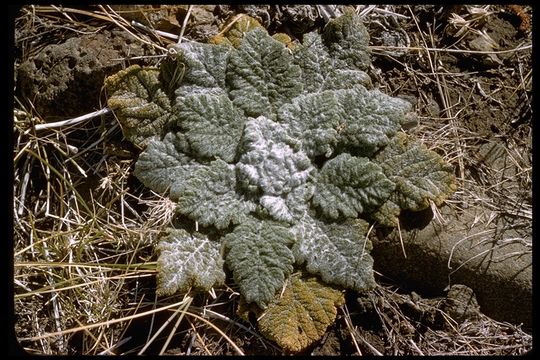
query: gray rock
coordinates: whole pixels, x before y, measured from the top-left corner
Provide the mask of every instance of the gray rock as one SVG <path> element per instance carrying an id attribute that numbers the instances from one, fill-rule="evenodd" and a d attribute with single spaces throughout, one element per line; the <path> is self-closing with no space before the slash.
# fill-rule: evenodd
<path id="1" fill-rule="evenodd" d="M 471 288 L 475 293 L 482 312 L 496 320 L 532 326 L 532 251 L 527 244 L 532 238 L 523 239 L 522 234 L 517 232 L 509 226 L 502 226 L 494 221 L 485 221 L 490 218 L 491 210 L 476 206 L 471 206 L 459 213 L 447 207 L 440 209 L 445 225 L 434 221 L 415 224 L 424 228 L 407 230 L 405 225 L 401 229 L 403 244 L 407 257 L 403 253 L 398 231 L 394 230 L 389 234 L 381 234 L 373 239 L 373 256 L 375 270 L 392 279 L 413 288 L 430 292 L 440 293 L 454 284 L 464 284 Z"/>

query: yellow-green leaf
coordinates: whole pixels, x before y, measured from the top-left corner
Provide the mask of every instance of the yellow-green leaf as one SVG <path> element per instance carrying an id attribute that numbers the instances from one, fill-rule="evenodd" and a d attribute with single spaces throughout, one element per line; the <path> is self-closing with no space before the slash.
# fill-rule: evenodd
<path id="1" fill-rule="evenodd" d="M 239 15 L 230 20 L 223 28 L 221 32 L 217 35 L 210 39 L 209 43 L 218 44 L 222 44 L 231 45 L 238 49 L 240 44 L 246 33 L 256 28 L 263 28 L 263 27 L 258 20 L 245 14 L 239 14 Z"/>
<path id="2" fill-rule="evenodd" d="M 258 323 L 260 332 L 266 337 L 274 341 L 284 349 L 289 352 L 295 353 L 303 350 L 321 338 L 329 327 L 335 320 L 337 312 L 337 306 L 344 304 L 344 296 L 342 292 L 322 283 L 316 277 L 304 278 L 297 276 L 291 276 L 281 296 L 278 294 L 260 318 Z"/>
<path id="3" fill-rule="evenodd" d="M 396 186 L 395 190 L 390 199 L 401 208 L 413 211 L 420 211 L 429 207 L 429 200 L 433 201 L 439 207 L 456 189 L 456 182 L 452 166 L 439 155 L 418 141 L 404 133 L 397 133 L 387 146 L 377 155 L 376 160 L 382 168 L 383 172 Z"/>
<path id="4" fill-rule="evenodd" d="M 105 86 L 109 95 L 108 105 L 115 113 L 121 125 L 125 137 L 140 147 L 145 147 L 151 138 L 159 138 L 164 127 L 168 123 L 174 118 L 170 101 L 166 93 L 162 88 L 159 78 L 159 70 L 154 68 L 142 68 L 136 64 L 105 79 Z"/>

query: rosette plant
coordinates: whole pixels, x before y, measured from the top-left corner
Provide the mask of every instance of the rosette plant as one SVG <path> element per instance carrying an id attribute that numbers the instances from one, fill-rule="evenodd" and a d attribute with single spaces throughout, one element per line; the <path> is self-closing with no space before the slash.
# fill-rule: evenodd
<path id="1" fill-rule="evenodd" d="M 109 103 L 123 126 L 124 136 L 143 149 L 135 165 L 134 174 L 146 186 L 175 200 L 178 216 L 195 223 L 197 227 L 169 228 L 158 242 L 158 294 L 165 295 L 194 288 L 208 290 L 224 283 L 228 271 L 242 296 L 241 316 L 252 310 L 261 316 L 258 325 L 261 332 L 290 352 L 300 351 L 321 337 L 336 317 L 336 307 L 344 302 L 343 290 L 367 291 L 375 286 L 371 245 L 367 235 L 370 221 L 389 226 L 397 226 L 401 210 L 421 211 L 433 203 L 439 205 L 455 190 L 454 169 L 439 156 L 399 129 L 411 110 L 408 102 L 372 89 L 367 70 L 370 64 L 367 30 L 352 12 L 329 22 L 321 33 L 307 33 L 299 45 L 286 44 L 272 37 L 260 26 L 245 31 L 235 45 L 186 42 L 172 47 L 173 59 L 162 63 L 159 68 L 130 67 L 106 79 Z"/>

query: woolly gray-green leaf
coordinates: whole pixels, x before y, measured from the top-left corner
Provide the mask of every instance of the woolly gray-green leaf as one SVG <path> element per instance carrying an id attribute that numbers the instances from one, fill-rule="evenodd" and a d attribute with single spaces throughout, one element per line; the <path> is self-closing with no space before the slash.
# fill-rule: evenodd
<path id="1" fill-rule="evenodd" d="M 181 213 L 198 222 L 204 226 L 213 225 L 218 229 L 223 229 L 227 227 L 231 224 L 237 224 L 243 221 L 247 218 L 247 214 L 255 210 L 257 204 L 245 199 L 240 195 L 236 193 L 236 178 L 234 166 L 230 165 L 219 159 L 217 159 L 207 166 L 203 166 L 192 173 L 188 180 L 175 182 L 171 189 L 171 197 L 178 198 L 177 210 Z"/>
<path id="2" fill-rule="evenodd" d="M 273 299 L 276 292 L 282 288 L 285 280 L 293 270 L 294 257 L 290 249 L 293 239 L 289 229 L 278 223 L 249 218 L 224 237 L 224 243 L 227 251 L 226 256 L 226 264 L 232 272 L 235 283 L 240 287 L 240 291 L 248 303 L 254 302 L 263 309 Z"/>
<path id="3" fill-rule="evenodd" d="M 329 55 L 327 47 L 324 44 L 320 35 L 316 33 L 308 33 L 303 36 L 302 44 L 294 49 L 294 61 L 301 67 L 305 93 L 315 93 L 326 90 L 348 89 L 358 84 L 366 86 L 371 86 L 371 79 L 367 73 L 356 68 L 348 68 L 345 64 L 341 63 Z M 345 67 L 341 68 L 340 65 Z"/>
<path id="4" fill-rule="evenodd" d="M 245 152 L 256 150 L 267 149 L 275 144 L 285 144 L 295 148 L 299 147 L 299 141 L 293 138 L 289 135 L 290 131 L 288 125 L 276 122 L 267 118 L 264 116 L 260 116 L 256 118 L 250 118 L 246 123 L 243 136 L 242 151 Z"/>
<path id="5" fill-rule="evenodd" d="M 246 119 L 240 111 L 234 107 L 232 103 L 226 95 L 196 94 L 184 97 L 176 106 L 179 119 L 179 123 L 180 127 L 186 130 L 186 137 L 196 157 L 204 158 L 219 157 L 227 162 L 231 162 L 235 159 Z"/>
<path id="6" fill-rule="evenodd" d="M 333 90 L 350 89 L 357 85 L 362 85 L 368 88 L 370 88 L 372 85 L 371 79 L 367 73 L 361 70 L 341 69 L 333 69 L 328 75 L 324 84 L 324 90 Z"/>
<path id="7" fill-rule="evenodd" d="M 325 216 L 336 220 L 341 213 L 346 217 L 356 217 L 364 212 L 376 209 L 387 199 L 396 186 L 383 173 L 381 167 L 365 158 L 354 157 L 346 153 L 343 153 L 325 163 L 318 175 L 316 181 L 316 190 L 312 199 L 312 203 L 319 208 Z"/>
<path id="8" fill-rule="evenodd" d="M 226 80 L 229 88 L 229 92 L 234 104 L 243 110 L 247 116 L 255 117 L 263 115 L 274 119 L 276 110 L 283 104 L 288 102 L 302 92 L 301 71 L 300 67 L 292 62 L 292 56 L 282 43 L 273 39 L 263 30 L 257 28 L 246 35 L 237 51 L 231 53 L 227 69 Z"/>
<path id="9" fill-rule="evenodd" d="M 402 209 L 418 211 L 428 208 L 430 200 L 439 205 L 456 190 L 455 177 L 453 173 L 453 167 L 445 161 L 436 153 L 428 149 L 424 145 L 402 133 L 398 133 L 386 148 L 379 153 L 376 158 L 388 178 L 397 185 L 392 199 Z"/>
<path id="10" fill-rule="evenodd" d="M 377 90 L 368 91 L 362 86 L 358 85 L 351 89 L 335 91 L 336 98 L 340 105 L 340 116 L 341 122 L 339 130 L 340 139 L 340 143 L 344 148 L 354 150 L 361 156 L 371 156 L 378 150 L 386 145 L 391 137 L 395 135 L 400 128 L 400 124 L 406 113 L 410 108 L 410 104 L 402 99 L 391 97 L 382 93 Z"/>
<path id="11" fill-rule="evenodd" d="M 186 231 L 182 229 L 168 229 L 168 234 L 160 240 L 157 247 L 160 253 L 157 263 L 158 271 L 158 280 L 157 295 L 171 295 L 179 291 L 187 291 L 191 286 L 203 290 L 210 290 L 213 286 L 223 284 L 225 280 L 225 274 L 223 269 L 224 261 L 220 255 L 220 243 L 212 241 L 203 235 L 198 233 L 190 234 Z"/>
<path id="12" fill-rule="evenodd" d="M 260 197 L 260 203 L 262 206 L 272 218 L 278 221 L 283 221 L 293 223 L 299 220 L 309 209 L 309 201 L 313 195 L 314 187 L 312 184 L 308 183 L 294 188 L 290 192 L 285 195 L 280 196 L 270 195 L 264 195 Z"/>
<path id="13" fill-rule="evenodd" d="M 134 174 L 144 185 L 157 192 L 164 194 L 168 192 L 173 184 L 178 181 L 182 182 L 188 178 L 193 171 L 203 166 L 184 154 L 188 151 L 189 147 L 183 134 L 167 133 L 161 141 L 154 139 L 150 141 L 145 151 L 141 153 L 138 160 L 135 165 Z"/>
<path id="14" fill-rule="evenodd" d="M 326 78 L 328 74 L 333 68 L 332 60 L 329 55 L 327 50 L 323 43 L 319 34 L 312 32 L 304 35 L 302 43 L 294 51 L 294 61 L 301 67 L 302 73 L 302 80 L 304 84 L 304 91 L 308 93 L 315 93 L 321 91 L 324 87 Z"/>
<path id="15" fill-rule="evenodd" d="M 368 50 L 369 35 L 361 19 L 352 12 L 348 12 L 343 15 L 328 22 L 323 30 L 322 35 L 323 42 L 329 50 L 331 56 L 335 59 L 337 68 L 348 68 L 353 69 L 366 70 L 371 63 L 369 49 Z"/>
<path id="16" fill-rule="evenodd" d="M 313 94 L 301 95 L 294 99 L 292 102 L 281 107 L 278 113 L 278 122 L 288 125 L 290 136 L 300 140 L 302 149 L 308 156 L 312 158 L 319 155 L 324 155 L 328 157 L 332 154 L 338 142 L 338 133 L 337 129 L 340 123 L 340 106 L 332 90 Z"/>
<path id="17" fill-rule="evenodd" d="M 224 93 L 225 85 L 225 77 L 230 48 L 226 46 L 213 45 L 193 42 L 184 42 L 173 47 L 177 53 L 175 61 L 169 66 L 162 68 L 162 72 L 163 76 L 176 91 L 177 102 L 181 101 L 181 97 L 195 93 L 209 93 L 220 94 Z M 173 79 L 173 83 L 171 85 L 171 79 Z M 174 79 L 180 80 L 175 82 Z"/>
<path id="18" fill-rule="evenodd" d="M 166 93 L 162 88 L 159 78 L 159 70 L 152 68 L 142 68 L 137 65 L 133 65 L 105 79 L 105 86 L 109 95 L 108 102 L 108 107 L 114 111 L 121 124 L 124 136 L 138 146 L 145 147 L 151 138 L 156 138 L 160 136 L 165 125 L 176 117 L 171 110 L 170 101 Z"/>
<path id="19" fill-rule="evenodd" d="M 373 260 L 369 253 L 372 246 L 370 241 L 366 237 L 368 226 L 367 222 L 360 220 L 350 220 L 340 223 L 325 223 L 306 214 L 291 230 L 296 239 L 292 250 L 297 263 L 301 264 L 305 262 L 307 271 L 320 276 L 327 283 L 338 285 L 358 291 L 369 290 L 375 286 L 375 281 L 373 275 Z"/>

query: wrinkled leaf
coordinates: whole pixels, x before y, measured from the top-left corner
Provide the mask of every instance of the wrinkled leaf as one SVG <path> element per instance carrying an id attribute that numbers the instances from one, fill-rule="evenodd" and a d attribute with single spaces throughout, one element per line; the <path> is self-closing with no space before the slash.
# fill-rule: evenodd
<path id="1" fill-rule="evenodd" d="M 360 70 L 340 69 L 334 69 L 330 71 L 326 79 L 324 90 L 338 90 L 342 89 L 344 90 L 353 88 L 354 86 L 361 85 L 365 86 L 367 88 L 371 88 L 372 84 L 370 76 L 365 72 Z"/>
<path id="2" fill-rule="evenodd" d="M 324 44 L 320 35 L 315 32 L 304 34 L 302 44 L 294 49 L 294 61 L 302 68 L 302 79 L 304 83 L 304 92 L 309 93 L 315 93 L 326 90 L 349 89 L 358 84 L 363 85 L 367 87 L 371 86 L 371 79 L 367 73 L 355 67 L 351 69 L 338 60 L 330 56 L 328 48 Z"/>
<path id="3" fill-rule="evenodd" d="M 192 42 L 183 42 L 173 47 L 177 54 L 175 63 L 173 62 L 172 66 L 162 67 L 162 76 L 168 85 L 169 84 L 175 89 L 176 101 L 181 102 L 182 97 L 194 93 L 204 93 L 223 94 L 225 87 L 225 76 L 230 50 L 228 47 Z"/>
<path id="4" fill-rule="evenodd" d="M 262 206 L 272 218 L 278 221 L 283 221 L 293 223 L 299 220 L 308 210 L 308 202 L 311 198 L 313 196 L 314 188 L 312 184 L 306 184 L 293 188 L 290 192 L 285 195 L 280 196 L 264 195 L 260 197 L 260 203 Z"/>
<path id="5" fill-rule="evenodd" d="M 335 320 L 337 313 L 337 306 L 344 304 L 345 300 L 342 292 L 321 283 L 314 277 L 303 279 L 298 276 L 291 276 L 281 296 L 277 297 L 267 308 L 258 322 L 259 331 L 266 337 L 274 341 L 280 346 L 289 352 L 294 353 L 300 352 L 321 338 L 329 327 Z"/>
<path id="6" fill-rule="evenodd" d="M 163 194 L 168 193 L 172 184 L 178 181 L 182 182 L 188 178 L 194 170 L 204 166 L 184 154 L 188 151 L 189 146 L 183 134 L 167 133 L 162 141 L 155 140 L 150 140 L 145 151 L 141 153 L 138 160 L 135 165 L 134 174 L 144 185 L 157 192 Z"/>
<path id="7" fill-rule="evenodd" d="M 214 286 L 223 284 L 225 280 L 225 274 L 223 268 L 224 262 L 220 255 L 220 244 L 210 240 L 203 235 L 198 233 L 190 234 L 186 231 L 181 229 L 169 229 L 167 235 L 161 239 L 157 246 L 160 253 L 157 263 L 158 271 L 158 281 L 157 294 L 161 296 L 166 295 L 171 295 L 179 291 L 186 291 L 191 287 L 208 291 Z"/>
<path id="8" fill-rule="evenodd" d="M 165 125 L 175 117 L 171 110 L 171 103 L 165 91 L 163 91 L 159 79 L 159 70 L 152 68 L 142 68 L 137 65 L 133 65 L 105 79 L 105 86 L 109 95 L 108 107 L 114 111 L 122 126 L 124 136 L 138 146 L 145 147 L 151 138 L 159 137 Z"/>
<path id="9" fill-rule="evenodd" d="M 319 275 L 326 283 L 338 285 L 358 291 L 365 291 L 375 287 L 375 281 L 373 275 L 373 260 L 369 253 L 372 247 L 371 243 L 366 237 L 368 226 L 367 222 L 360 220 L 349 220 L 342 223 L 326 223 L 307 215 L 291 229 L 296 239 L 293 251 L 297 263 L 301 264 L 306 262 L 306 269 L 311 273 Z"/>
<path id="10" fill-rule="evenodd" d="M 418 211 L 428 208 L 430 199 L 438 206 L 456 190 L 455 177 L 453 173 L 453 167 L 445 161 L 436 153 L 428 149 L 424 145 L 402 133 L 398 133 L 387 147 L 378 154 L 376 158 L 381 165 L 383 171 L 390 180 L 396 184 L 395 192 L 391 199 L 402 209 L 407 209 L 413 211 Z"/>
<path id="11" fill-rule="evenodd" d="M 273 39 L 262 29 L 254 29 L 246 35 L 237 51 L 231 53 L 226 78 L 230 95 L 234 104 L 243 110 L 247 116 L 257 117 L 263 115 L 272 118 L 281 105 L 288 102 L 302 91 L 301 72 L 300 67 L 292 63 L 292 56 L 283 44 Z"/>
<path id="12" fill-rule="evenodd" d="M 197 157 L 202 158 L 208 158 L 215 157 L 223 159 L 227 162 L 231 162 L 235 159 L 246 119 L 240 111 L 234 107 L 232 103 L 226 95 L 197 94 L 184 97 L 177 105 L 177 110 L 180 121 L 179 122 L 180 127 L 186 131 L 186 136 L 191 148 Z"/>
<path id="13" fill-rule="evenodd" d="M 302 149 L 308 156 L 312 158 L 319 155 L 324 155 L 328 157 L 332 154 L 338 142 L 338 133 L 337 129 L 340 123 L 340 106 L 333 92 L 328 91 L 313 94 L 301 95 L 296 98 L 289 104 L 284 105 L 279 111 L 278 116 L 278 122 L 288 125 L 290 136 L 300 140 Z"/>
<path id="14" fill-rule="evenodd" d="M 248 152 L 241 156 L 240 160 L 237 165 L 239 179 L 244 185 L 245 189 L 260 190 L 263 194 L 274 195 L 279 195 L 288 193 L 295 187 L 305 183 L 312 169 L 310 161 L 303 152 L 295 152 L 288 145 L 281 143 L 269 143 L 265 146 Z"/>
<path id="15" fill-rule="evenodd" d="M 394 189 L 395 185 L 384 175 L 380 166 L 365 158 L 360 158 L 344 153 L 326 162 L 318 174 L 316 181 L 316 190 L 311 202 L 320 209 L 324 215 L 332 219 L 337 219 L 341 214 L 347 217 L 356 217 L 360 214 L 377 208 L 386 200 Z"/>
<path id="16" fill-rule="evenodd" d="M 198 222 L 204 226 L 214 225 L 217 229 L 223 229 L 227 227 L 231 224 L 237 224 L 245 220 L 250 212 L 254 211 L 256 206 L 253 202 L 244 199 L 235 191 L 236 183 L 236 177 L 234 167 L 219 159 L 214 161 L 207 166 L 202 166 L 191 174 L 189 178 L 184 181 L 178 181 L 174 183 L 171 189 L 171 197 L 178 199 L 177 210 L 181 213 Z"/>
<path id="17" fill-rule="evenodd" d="M 406 113 L 410 108 L 410 104 L 402 99 L 391 97 L 376 90 L 369 91 L 362 86 L 358 85 L 351 89 L 341 90 L 336 90 L 335 95 L 339 104 L 340 114 L 340 124 L 338 130 L 340 138 L 340 143 L 344 149 L 354 150 L 358 156 L 371 156 L 378 150 L 388 144 L 390 138 L 394 136 L 400 127 L 400 124 Z"/>
<path id="18" fill-rule="evenodd" d="M 368 45 L 369 41 L 369 35 L 361 19 L 352 12 L 348 12 L 343 15 L 327 23 L 322 33 L 322 38 L 330 53 L 336 60 L 336 68 L 349 68 L 362 70 L 366 70 L 371 63 Z"/>
<path id="19" fill-rule="evenodd" d="M 235 283 L 240 287 L 240 291 L 248 303 L 254 302 L 263 309 L 273 299 L 276 292 L 282 288 L 285 280 L 293 269 L 294 258 L 290 249 L 293 239 L 288 228 L 278 223 L 251 218 L 243 222 L 232 231 L 224 237 L 224 243 L 227 251 L 226 258 L 227 267 L 232 271 Z"/>
<path id="20" fill-rule="evenodd" d="M 290 136 L 289 135 L 290 131 L 287 125 L 273 121 L 264 116 L 260 116 L 256 118 L 250 118 L 246 123 L 243 138 L 243 152 L 255 150 L 267 149 L 276 144 L 285 144 L 295 148 L 296 148 L 299 142 Z"/>
<path id="21" fill-rule="evenodd" d="M 315 93 L 321 91 L 324 87 L 327 75 L 332 71 L 333 65 L 333 61 L 329 56 L 327 48 L 323 43 L 320 35 L 315 32 L 304 34 L 302 44 L 295 48 L 294 55 L 294 61 L 301 67 L 302 73 L 302 78 L 304 85 L 304 91 L 308 93 Z"/>
<path id="22" fill-rule="evenodd" d="M 295 151 L 285 143 L 289 137 L 288 131 L 279 124 L 261 116 L 256 119 L 252 119 L 247 122 L 244 132 L 244 147 L 247 151 L 236 165 L 238 173 L 238 180 L 243 188 L 254 194 L 260 194 L 260 203 L 275 220 L 286 221 L 290 222 L 307 208 L 307 201 L 311 196 L 311 188 L 304 187 L 310 174 L 314 169 L 308 157 L 301 151 Z"/>
<path id="23" fill-rule="evenodd" d="M 277 142 L 269 141 L 263 136 L 252 144 L 253 150 L 247 152 L 241 157 L 237 166 L 239 173 L 239 178 L 250 188 L 254 187 L 260 189 L 264 194 L 273 195 L 287 194 L 295 187 L 302 185 L 307 181 L 309 175 L 313 168 L 309 159 L 302 151 L 296 152 L 286 144 Z M 245 129 L 247 136 L 249 136 L 251 129 L 257 126 L 250 126 L 254 123 L 249 121 Z"/>

